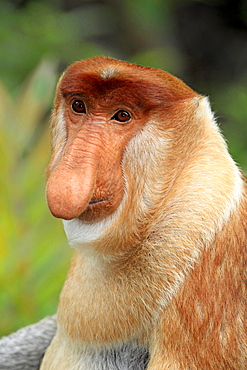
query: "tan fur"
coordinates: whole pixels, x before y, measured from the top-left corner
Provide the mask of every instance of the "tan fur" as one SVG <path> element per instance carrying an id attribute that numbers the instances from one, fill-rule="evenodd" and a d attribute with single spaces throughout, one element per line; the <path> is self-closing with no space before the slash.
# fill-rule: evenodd
<path id="1" fill-rule="evenodd" d="M 77 153 L 70 158 L 81 156 L 77 141 L 78 135 L 86 135 L 86 115 L 76 128 L 69 123 L 80 119 L 65 113 L 61 122 L 61 114 L 67 110 L 63 95 L 72 94 L 74 82 L 76 93 L 86 95 L 83 89 L 87 78 L 104 79 L 108 82 L 117 77 L 123 85 L 123 91 L 119 96 L 119 106 L 106 98 L 97 106 L 94 100 L 87 104 L 90 115 L 90 104 L 103 118 L 107 111 L 132 107 L 132 120 L 121 127 L 111 127 L 111 133 L 106 135 L 110 121 L 90 121 L 90 127 L 99 125 L 99 130 L 93 127 L 94 139 L 101 131 L 104 138 L 104 150 L 96 150 L 92 139 L 88 146 L 106 158 L 104 152 L 114 156 L 107 163 L 98 158 L 100 165 L 104 167 L 104 172 L 98 169 L 93 176 L 91 196 L 104 192 L 103 187 L 110 190 L 113 170 L 120 171 L 122 182 L 118 182 L 118 196 L 104 212 L 98 208 L 90 213 L 90 222 L 86 221 L 89 197 L 77 221 L 66 221 L 65 226 L 69 241 L 76 249 L 60 299 L 58 310 L 58 331 L 45 356 L 42 369 L 89 369 L 86 359 L 91 350 L 101 351 L 105 348 L 117 348 L 126 342 L 141 346 L 150 352 L 149 370 L 222 369 L 246 370 L 246 235 L 247 227 L 246 188 L 240 172 L 229 155 L 224 141 L 215 123 L 207 99 L 196 94 L 177 79 L 163 72 L 133 65 L 102 57 L 75 64 L 65 73 L 58 86 L 53 116 L 53 155 L 48 170 L 48 204 L 57 217 L 71 219 L 75 208 L 69 209 L 70 199 L 83 203 L 84 199 L 71 184 L 64 190 L 59 189 L 61 179 L 64 188 L 73 170 L 73 162 L 67 158 L 72 149 Z M 139 94 L 144 81 L 150 91 L 142 108 L 128 94 L 128 83 L 124 84 L 129 75 L 140 87 Z M 80 227 L 83 232 L 88 228 L 92 233 L 92 239 L 80 239 Z M 80 174 L 81 162 L 75 165 L 82 192 L 84 179 Z M 107 149 L 119 141 L 119 153 Z M 61 204 L 62 214 L 56 204 L 58 198 L 67 198 Z M 90 369 L 103 369 L 103 364 L 95 363 Z M 68 139 L 64 135 L 64 120 L 66 121 Z"/>

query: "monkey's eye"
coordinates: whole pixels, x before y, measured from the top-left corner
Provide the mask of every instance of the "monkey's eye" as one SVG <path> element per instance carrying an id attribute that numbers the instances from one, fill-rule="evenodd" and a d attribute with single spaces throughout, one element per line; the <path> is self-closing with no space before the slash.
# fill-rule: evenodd
<path id="1" fill-rule="evenodd" d="M 84 102 L 81 100 L 75 100 L 71 105 L 72 109 L 77 113 L 86 113 L 86 108 Z"/>
<path id="2" fill-rule="evenodd" d="M 115 120 L 119 122 L 126 122 L 130 120 L 131 118 L 131 116 L 129 112 L 124 110 L 119 110 L 112 118 L 112 120 Z"/>

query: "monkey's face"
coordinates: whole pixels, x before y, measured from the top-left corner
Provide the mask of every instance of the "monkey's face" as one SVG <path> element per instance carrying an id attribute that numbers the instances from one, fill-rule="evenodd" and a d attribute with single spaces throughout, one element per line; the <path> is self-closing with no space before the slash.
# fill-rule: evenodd
<path id="1" fill-rule="evenodd" d="M 121 62 L 106 58 L 94 58 L 90 60 L 76 63 L 69 68 L 62 77 L 58 85 L 52 120 L 52 157 L 47 172 L 48 176 L 47 187 L 47 199 L 50 210 L 54 216 L 68 220 L 76 218 L 89 223 L 99 221 L 116 211 L 122 200 L 125 190 L 122 161 L 125 149 L 129 142 L 145 125 L 150 119 L 163 114 L 164 107 L 169 107 L 175 96 L 173 92 L 164 88 L 158 71 L 142 67 L 138 67 Z M 186 94 L 192 94 L 192 90 L 187 87 Z"/>
<path id="2" fill-rule="evenodd" d="M 53 139 L 57 141 L 62 134 L 66 134 L 58 154 L 55 149 L 48 171 L 47 198 L 49 207 L 54 216 L 66 219 L 71 219 L 77 217 L 82 220 L 92 222 L 97 221 L 113 213 L 119 205 L 123 197 L 124 189 L 123 177 L 121 164 L 123 153 L 127 143 L 140 128 L 144 121 L 143 115 L 132 98 L 131 103 L 125 99 L 123 88 L 117 87 L 117 83 L 112 84 L 107 81 L 100 80 L 99 76 L 81 76 L 79 72 L 73 70 L 76 83 L 70 88 L 71 75 L 65 75 L 58 88 L 58 96 L 55 107 L 54 117 L 57 133 Z"/>

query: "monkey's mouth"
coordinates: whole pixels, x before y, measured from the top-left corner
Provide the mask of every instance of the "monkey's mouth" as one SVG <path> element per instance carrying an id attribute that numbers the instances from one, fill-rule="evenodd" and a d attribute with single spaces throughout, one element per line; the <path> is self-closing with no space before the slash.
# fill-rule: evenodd
<path id="1" fill-rule="evenodd" d="M 103 219 L 111 213 L 112 213 L 111 206 L 112 208 L 111 203 L 109 199 L 103 198 L 99 198 L 101 199 L 91 199 L 87 206 L 82 213 L 78 218 L 83 221 L 91 222 L 95 222 L 99 221 Z"/>
<path id="2" fill-rule="evenodd" d="M 103 198 L 104 199 L 93 199 L 89 202 L 89 206 L 99 204 L 108 202 L 108 200 Z"/>

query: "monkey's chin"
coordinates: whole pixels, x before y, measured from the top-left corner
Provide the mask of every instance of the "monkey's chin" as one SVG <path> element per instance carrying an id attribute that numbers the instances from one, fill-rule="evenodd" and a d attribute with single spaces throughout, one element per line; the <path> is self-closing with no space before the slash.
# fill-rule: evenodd
<path id="1" fill-rule="evenodd" d="M 70 246 L 76 249 L 79 249 L 88 245 L 91 245 L 91 243 L 96 242 L 104 233 L 108 226 L 110 226 L 112 222 L 112 216 L 106 218 L 102 221 L 92 223 L 84 222 L 77 218 L 70 220 L 63 220 L 64 229 Z"/>
<path id="2" fill-rule="evenodd" d="M 103 218 L 102 220 L 92 222 L 88 221 L 82 220 L 78 217 L 70 220 L 63 220 L 64 229 L 69 243 L 71 247 L 81 250 L 82 247 L 84 251 L 85 247 L 92 244 L 92 243 L 96 242 L 104 235 L 107 230 L 118 217 L 120 211 L 121 213 L 121 205 L 115 213 Z"/>

